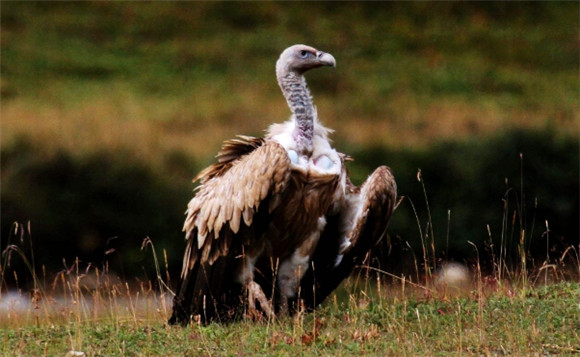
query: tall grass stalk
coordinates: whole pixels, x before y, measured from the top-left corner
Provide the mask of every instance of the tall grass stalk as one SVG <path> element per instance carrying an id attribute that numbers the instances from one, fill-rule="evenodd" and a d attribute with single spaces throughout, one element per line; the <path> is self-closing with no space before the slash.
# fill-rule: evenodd
<path id="1" fill-rule="evenodd" d="M 156 274 L 157 283 L 159 287 L 162 306 L 161 307 L 164 314 L 168 314 L 169 308 L 164 301 L 167 301 L 163 298 L 168 292 L 172 297 L 176 293 L 172 290 L 168 284 L 170 281 L 170 276 L 168 270 L 167 254 L 164 249 L 165 266 L 166 272 L 165 270 L 167 282 L 163 280 L 160 270 L 160 265 L 157 256 L 155 248 L 152 240 L 147 236 L 143 241 L 141 246 L 141 250 L 146 250 L 147 246 L 151 246 L 154 263 Z"/>
<path id="2" fill-rule="evenodd" d="M 431 276 L 431 270 L 428 261 L 429 261 L 427 249 L 427 245 L 425 241 L 425 236 L 421 227 L 421 223 L 417 211 L 413 202 L 408 196 L 407 199 L 410 204 L 414 214 L 419 232 L 419 236 L 421 241 L 422 252 L 423 256 L 423 263 L 424 275 L 425 283 L 427 283 Z M 410 249 L 414 257 L 415 266 L 415 270 L 417 275 L 417 281 L 420 281 L 418 261 L 417 260 L 413 249 L 407 241 L 406 244 Z"/>
<path id="3" fill-rule="evenodd" d="M 433 262 L 433 269 L 437 269 L 437 261 L 435 247 L 435 237 L 432 217 L 431 216 L 431 211 L 428 197 L 421 170 L 419 168 L 417 176 L 422 188 L 424 198 L 427 211 L 428 219 L 428 229 L 431 238 L 430 245 Z"/>

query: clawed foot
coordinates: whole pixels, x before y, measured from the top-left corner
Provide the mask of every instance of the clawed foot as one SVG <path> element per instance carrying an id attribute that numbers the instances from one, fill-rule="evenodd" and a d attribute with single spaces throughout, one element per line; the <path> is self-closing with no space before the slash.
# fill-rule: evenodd
<path id="1" fill-rule="evenodd" d="M 262 314 L 256 308 L 255 302 L 257 301 L 260 303 L 260 307 L 264 314 L 270 319 L 274 319 L 276 316 L 273 309 L 272 304 L 266 297 L 259 284 L 251 280 L 247 285 L 248 297 L 248 306 L 249 304 L 248 313 L 250 319 L 255 320 L 261 318 Z"/>

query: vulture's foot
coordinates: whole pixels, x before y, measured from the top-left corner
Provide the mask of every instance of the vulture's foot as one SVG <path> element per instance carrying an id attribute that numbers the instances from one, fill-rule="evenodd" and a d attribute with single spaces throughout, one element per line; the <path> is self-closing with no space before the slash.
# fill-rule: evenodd
<path id="1" fill-rule="evenodd" d="M 266 316 L 270 319 L 274 319 L 276 317 L 271 302 L 267 298 L 259 284 L 251 280 L 247 285 L 248 297 L 248 303 L 249 317 L 252 319 L 257 319 L 262 315 L 256 308 L 255 302 L 258 301 L 261 309 Z"/>
<path id="2" fill-rule="evenodd" d="M 282 294 L 280 297 L 280 301 L 279 310 L 280 315 L 285 316 L 283 315 L 288 315 L 289 311 L 289 308 L 288 297 Z"/>

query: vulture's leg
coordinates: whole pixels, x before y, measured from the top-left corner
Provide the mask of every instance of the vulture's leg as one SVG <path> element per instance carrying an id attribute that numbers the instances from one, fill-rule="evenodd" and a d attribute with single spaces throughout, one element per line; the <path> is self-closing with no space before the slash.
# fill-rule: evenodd
<path id="1" fill-rule="evenodd" d="M 275 314 L 271 302 L 267 298 L 259 284 L 252 280 L 246 284 L 248 295 L 248 304 L 250 316 L 256 316 L 257 312 L 255 301 L 259 302 L 261 308 L 268 318 L 275 319 Z"/>
<path id="2" fill-rule="evenodd" d="M 326 221 L 325 217 L 319 217 L 317 230 L 308 237 L 294 252 L 290 257 L 283 261 L 278 272 L 278 285 L 281 291 L 280 314 L 288 314 L 289 300 L 296 297 L 300 298 L 300 281 L 309 268 L 311 258 L 318 244 L 322 231 L 326 225 Z"/>
<path id="3" fill-rule="evenodd" d="M 373 248 L 385 234 L 392 213 L 395 207 L 396 199 L 396 183 L 391 171 L 387 166 L 381 166 L 374 171 L 358 190 L 353 187 L 347 193 L 345 205 L 337 216 L 331 217 L 312 259 L 312 265 L 300 282 L 303 302 L 306 308 L 314 308 L 322 302 L 344 279 L 348 277 L 356 266 L 361 264 L 369 250 Z"/>
<path id="4" fill-rule="evenodd" d="M 247 293 L 248 303 L 248 312 L 250 317 L 255 317 L 259 315 L 255 302 L 258 301 L 262 310 L 268 318 L 274 318 L 275 316 L 271 301 L 268 300 L 260 285 L 254 281 L 254 269 L 256 260 L 261 250 L 260 249 L 259 253 L 253 256 L 249 254 L 244 255 L 241 263 L 240 274 L 238 275 L 238 279 L 243 285 Z"/>

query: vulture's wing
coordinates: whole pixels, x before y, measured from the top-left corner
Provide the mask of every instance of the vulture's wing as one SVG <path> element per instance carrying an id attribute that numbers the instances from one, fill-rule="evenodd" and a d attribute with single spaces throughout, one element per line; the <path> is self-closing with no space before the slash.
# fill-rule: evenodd
<path id="1" fill-rule="evenodd" d="M 187 216 L 184 227 L 187 239 L 180 285 L 174 301 L 173 315 L 170 321 L 186 323 L 195 315 L 200 315 L 204 322 L 213 319 L 228 310 L 222 304 L 239 305 L 239 301 L 235 302 L 227 300 L 235 296 L 239 300 L 240 292 L 239 278 L 242 255 L 258 254 L 265 242 L 261 242 L 262 234 L 268 221 L 268 217 L 274 206 L 280 200 L 276 199 L 288 182 L 290 175 L 290 160 L 284 148 L 276 142 L 248 137 L 239 137 L 225 142 L 217 157 L 218 162 L 204 170 L 196 177 L 201 183 L 194 198 L 188 204 Z"/>
<path id="2" fill-rule="evenodd" d="M 257 138 L 249 136 L 238 135 L 235 139 L 228 140 L 224 142 L 220 151 L 216 157 L 218 162 L 210 166 L 203 170 L 194 178 L 193 182 L 200 181 L 202 184 L 211 179 L 223 175 L 235 163 L 243 156 L 253 151 L 264 144 L 265 140 L 262 138 Z"/>
<path id="3" fill-rule="evenodd" d="M 247 136 L 225 142 L 222 150 L 218 155 L 218 163 L 205 170 L 197 177 L 202 183 L 198 188 L 198 192 L 188 205 L 187 216 L 184 227 L 188 244 L 184 260 L 184 273 L 186 267 L 190 267 L 198 260 L 212 264 L 218 257 L 228 254 L 229 243 L 224 237 L 231 235 L 222 232 L 222 228 L 231 231 L 234 235 L 238 233 L 242 222 L 248 227 L 252 226 L 254 215 L 265 200 L 277 195 L 284 189 L 290 174 L 290 161 L 284 147 L 272 141 L 262 141 L 260 146 L 258 141 Z"/>
<path id="4" fill-rule="evenodd" d="M 349 183 L 346 195 L 346 201 L 338 214 L 327 218 L 328 222 L 314 254 L 311 267 L 301 280 L 301 298 L 306 308 L 312 309 L 319 305 L 344 279 L 350 275 L 355 266 L 362 264 L 367 254 L 384 236 L 396 202 L 396 182 L 390 169 L 385 166 L 381 166 L 358 188 Z"/>

